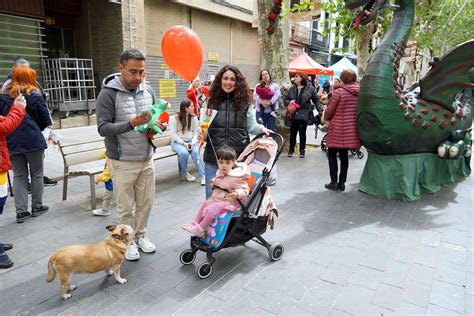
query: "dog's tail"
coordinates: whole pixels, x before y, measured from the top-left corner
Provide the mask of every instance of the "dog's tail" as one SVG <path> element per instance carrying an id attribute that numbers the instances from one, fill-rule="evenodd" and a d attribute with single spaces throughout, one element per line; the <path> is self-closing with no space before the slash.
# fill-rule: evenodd
<path id="1" fill-rule="evenodd" d="M 56 275 L 56 271 L 53 264 L 55 257 L 55 255 L 51 256 L 48 262 L 48 273 L 47 282 L 52 282 L 54 279 Z"/>

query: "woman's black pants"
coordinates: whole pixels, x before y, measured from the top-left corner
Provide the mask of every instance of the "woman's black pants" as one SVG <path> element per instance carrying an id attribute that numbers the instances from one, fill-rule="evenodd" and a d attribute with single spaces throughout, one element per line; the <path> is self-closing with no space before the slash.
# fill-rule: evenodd
<path id="1" fill-rule="evenodd" d="M 328 158 L 330 174 L 331 182 L 336 183 L 338 182 L 342 184 L 346 183 L 349 162 L 348 159 L 348 149 L 338 148 L 328 148 L 327 154 Z M 341 163 L 341 170 L 339 176 L 339 182 L 337 175 L 338 173 L 337 154 L 338 152 Z"/>
<path id="2" fill-rule="evenodd" d="M 307 122 L 303 120 L 295 120 L 297 121 L 292 121 L 290 129 L 290 138 L 289 153 L 294 153 L 294 151 L 296 143 L 296 137 L 299 132 L 300 147 L 299 145 L 300 154 L 305 152 L 306 138 L 306 136 Z"/>

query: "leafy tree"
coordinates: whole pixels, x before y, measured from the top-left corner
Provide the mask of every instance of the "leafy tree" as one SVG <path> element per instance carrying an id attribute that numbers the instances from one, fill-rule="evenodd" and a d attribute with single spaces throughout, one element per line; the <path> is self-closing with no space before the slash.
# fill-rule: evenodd
<path id="1" fill-rule="evenodd" d="M 359 76 L 362 77 L 368 62 L 369 57 L 372 52 L 372 41 L 383 36 L 389 23 L 389 19 L 383 18 L 379 15 L 371 22 L 364 26 L 362 25 L 355 29 L 352 29 L 352 24 L 357 14 L 345 8 L 344 4 L 344 0 L 323 0 L 322 7 L 324 11 L 329 13 L 328 27 L 324 31 L 324 35 L 329 35 L 332 31 L 335 35 L 335 40 L 338 41 L 340 37 L 343 37 L 350 42 L 351 42 L 356 49 L 358 69 Z M 339 48 L 334 50 L 336 52 L 343 52 L 347 51 L 347 48 Z"/>
<path id="2" fill-rule="evenodd" d="M 417 40 L 417 46 L 422 49 L 429 49 L 435 56 L 442 56 L 450 49 L 461 43 L 474 38 L 474 29 L 472 26 L 474 23 L 474 0 L 445 0 L 441 1 L 435 0 L 417 0 L 416 5 L 416 10 L 415 27 L 412 33 L 412 40 Z"/>

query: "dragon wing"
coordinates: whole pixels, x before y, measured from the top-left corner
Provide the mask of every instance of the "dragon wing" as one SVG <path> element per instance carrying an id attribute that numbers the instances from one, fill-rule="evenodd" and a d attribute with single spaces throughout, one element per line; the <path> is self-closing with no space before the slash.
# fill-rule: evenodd
<path id="1" fill-rule="evenodd" d="M 454 110 L 453 101 L 456 95 L 461 89 L 469 88 L 474 89 L 474 40 L 470 40 L 459 45 L 446 54 L 442 59 L 436 61 L 428 73 L 420 81 L 420 93 L 419 98 L 439 104 L 452 112 L 456 111 Z"/>

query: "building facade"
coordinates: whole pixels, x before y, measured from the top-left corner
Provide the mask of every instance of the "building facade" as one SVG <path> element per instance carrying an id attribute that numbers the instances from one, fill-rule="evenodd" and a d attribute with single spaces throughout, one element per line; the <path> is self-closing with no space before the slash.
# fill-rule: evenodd
<path id="1" fill-rule="evenodd" d="M 223 65 L 232 64 L 240 68 L 247 78 L 251 86 L 257 82 L 260 65 L 260 49 L 257 29 L 251 26 L 253 5 L 253 0 L 233 1 L 204 0 L 52 0 L 5 0 L 0 2 L 0 32 L 9 40 L 0 44 L 0 83 L 5 78 L 15 60 L 20 57 L 26 57 L 41 76 L 42 60 L 46 58 L 87 58 L 93 60 L 95 86 L 100 87 L 103 78 L 112 73 L 118 72 L 118 62 L 120 53 L 126 48 L 137 47 L 147 55 L 147 80 L 156 91 L 159 96 L 168 99 L 175 107 L 185 96 L 189 83 L 178 78 L 164 63 L 161 51 L 161 39 L 166 30 L 175 25 L 184 25 L 193 29 L 198 35 L 203 45 L 204 58 L 199 77 L 205 81 L 210 81 Z"/>

